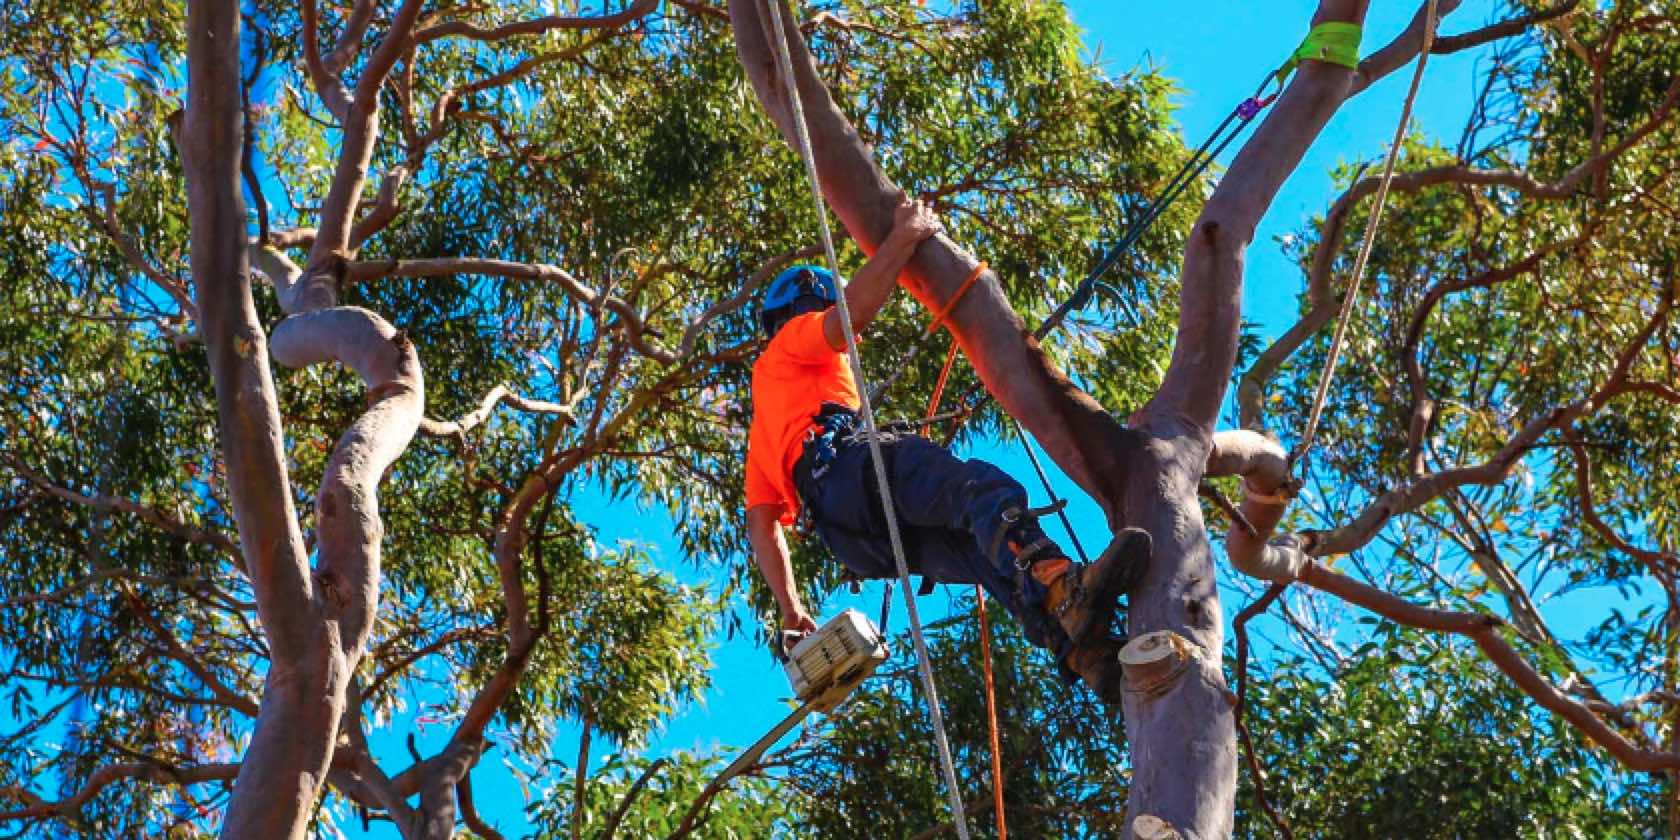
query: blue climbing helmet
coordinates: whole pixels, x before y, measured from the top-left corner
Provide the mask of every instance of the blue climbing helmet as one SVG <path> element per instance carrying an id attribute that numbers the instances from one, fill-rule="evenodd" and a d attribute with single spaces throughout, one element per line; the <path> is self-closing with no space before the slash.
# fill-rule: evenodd
<path id="1" fill-rule="evenodd" d="M 822 267 L 810 265 L 795 265 L 784 270 L 769 284 L 759 308 L 759 322 L 766 335 L 772 335 L 783 320 L 801 312 L 794 311 L 804 298 L 813 298 L 800 311 L 814 311 L 834 304 L 838 297 L 838 286 L 832 273 Z"/>

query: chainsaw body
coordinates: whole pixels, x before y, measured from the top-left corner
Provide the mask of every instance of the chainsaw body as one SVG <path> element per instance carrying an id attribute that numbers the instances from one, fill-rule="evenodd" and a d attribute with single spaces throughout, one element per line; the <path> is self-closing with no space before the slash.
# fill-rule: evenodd
<path id="1" fill-rule="evenodd" d="M 798 642 L 789 654 L 784 667 L 795 694 L 815 711 L 828 712 L 841 702 L 887 658 L 887 648 L 877 628 L 859 610 L 847 609 L 828 621 L 813 633 Z"/>

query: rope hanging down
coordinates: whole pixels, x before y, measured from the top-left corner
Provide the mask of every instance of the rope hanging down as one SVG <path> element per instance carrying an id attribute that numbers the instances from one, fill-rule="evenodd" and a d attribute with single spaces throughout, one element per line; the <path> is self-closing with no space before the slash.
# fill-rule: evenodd
<path id="1" fill-rule="evenodd" d="M 843 289 L 836 299 L 852 373 L 859 385 L 860 407 L 886 520 L 889 539 L 908 614 L 921 677 L 933 727 L 941 768 L 952 811 L 952 820 L 960 840 L 968 840 L 969 834 L 928 651 L 914 597 L 909 585 L 909 570 L 899 530 L 877 427 L 845 294 Z M 781 15 L 781 0 L 762 0 L 771 21 L 771 40 L 784 86 L 799 152 L 805 167 L 817 215 L 819 228 L 829 269 L 838 282 L 841 277 L 817 170 Z"/>
<path id="2" fill-rule="evenodd" d="M 982 668 L 990 760 L 994 818 L 998 840 L 1008 840 L 1005 801 L 1005 786 L 1001 757 L 1001 741 L 998 720 L 991 638 L 986 608 L 986 592 L 977 582 L 974 586 L 974 606 L 979 632 L 979 656 Z M 923 434 L 931 438 L 933 422 L 938 413 L 944 390 L 958 354 L 958 346 L 953 335 L 947 355 L 937 379 L 924 416 Z M 946 317 L 989 266 L 981 260 L 969 276 L 931 321 L 928 327 L 928 334 L 936 332 Z M 884 600 L 882 627 L 884 628 L 888 601 Z M 890 596 L 890 582 L 886 595 Z"/>
<path id="3" fill-rule="evenodd" d="M 1337 325 L 1327 352 L 1326 360 L 1304 428 L 1296 447 L 1289 455 L 1290 466 L 1304 463 L 1311 452 L 1316 432 L 1334 375 L 1353 310 L 1361 289 L 1363 278 L 1381 221 L 1400 150 L 1434 41 L 1437 24 L 1437 0 L 1427 0 L 1424 25 L 1418 59 L 1386 159 L 1371 215 L 1352 269 L 1348 288 L 1337 317 Z M 1357 39 L 1354 44 L 1355 58 L 1352 66 L 1357 68 Z M 1334 243 L 1321 243 L 1319 247 L 1331 247 Z"/>

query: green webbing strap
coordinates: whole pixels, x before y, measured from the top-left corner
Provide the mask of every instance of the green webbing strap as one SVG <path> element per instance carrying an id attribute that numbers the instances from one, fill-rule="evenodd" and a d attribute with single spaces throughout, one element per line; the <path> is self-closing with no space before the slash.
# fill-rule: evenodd
<path id="1" fill-rule="evenodd" d="M 1318 60 L 1357 70 L 1360 62 L 1359 50 L 1362 38 L 1362 28 L 1358 24 L 1346 22 L 1324 22 L 1313 26 L 1298 48 L 1277 72 L 1275 76 L 1281 85 L 1303 60 Z"/>

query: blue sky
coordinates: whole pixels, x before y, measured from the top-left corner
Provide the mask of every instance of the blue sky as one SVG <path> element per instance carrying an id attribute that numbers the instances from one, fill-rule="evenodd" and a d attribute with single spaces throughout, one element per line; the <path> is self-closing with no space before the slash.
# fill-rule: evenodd
<path id="1" fill-rule="evenodd" d="M 1303 35 L 1316 4 L 1307 0 L 1204 0 L 1190 17 L 1182 0 L 1070 0 L 1073 18 L 1084 29 L 1087 48 L 1107 73 L 1116 75 L 1140 66 L 1157 67 L 1178 83 L 1176 117 L 1189 143 L 1197 143 L 1289 53 Z M 1409 71 L 1398 72 L 1341 109 L 1284 188 L 1260 227 L 1250 253 L 1244 310 L 1271 337 L 1293 322 L 1302 276 L 1279 247 L 1277 238 L 1300 230 L 1335 198 L 1330 172 L 1338 163 L 1380 158 L 1397 121 Z M 713 687 L 703 702 L 676 715 L 648 747 L 652 755 L 682 749 L 705 753 L 750 742 L 786 713 L 787 684 L 777 665 L 749 640 L 719 641 Z M 1451 143 L 1469 114 L 1481 50 L 1432 59 L 1413 120 L 1427 135 Z M 604 540 L 634 540 L 649 544 L 667 568 L 688 576 L 691 566 L 681 554 L 656 510 L 642 516 L 605 515 L 604 500 L 578 500 L 583 519 L 600 524 Z M 492 753 L 473 776 L 480 811 L 505 833 L 516 836 L 529 828 L 523 817 L 526 793 Z M 1416 7 L 1408 3 L 1376 2 L 1367 27 L 1366 50 L 1380 46 L 1405 26 Z M 1106 527 L 1096 507 L 1057 472 L 1058 493 L 1071 496 L 1073 521 L 1087 544 L 1100 544 Z M 962 454 L 994 460 L 1018 477 L 1029 478 L 1032 469 L 1018 449 L 985 444 Z M 1458 31 L 1491 20 L 1497 8 L 1490 0 L 1467 0 L 1444 31 Z M 830 600 L 828 612 L 854 604 L 873 617 L 879 602 L 879 585 L 873 585 L 859 599 L 845 594 Z M 376 750 L 395 767 L 406 766 L 406 751 L 398 737 L 377 739 Z M 921 600 L 927 621 L 947 614 L 956 593 L 940 592 Z M 577 752 L 577 732 L 559 732 L 553 745 L 553 757 L 571 764 Z M 422 748 L 441 746 L 449 727 L 431 725 L 421 731 Z M 905 621 L 902 603 L 894 603 L 893 628 L 901 631 Z M 593 764 L 599 765 L 607 750 L 597 745 Z M 400 719 L 388 731 L 408 731 Z M 1228 613 L 1236 594 L 1227 589 Z M 597 505 L 602 516 L 588 514 Z"/>

